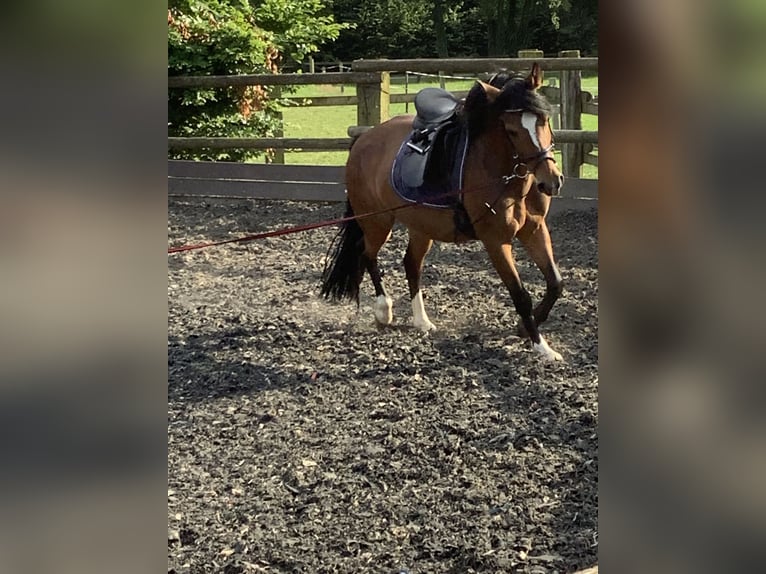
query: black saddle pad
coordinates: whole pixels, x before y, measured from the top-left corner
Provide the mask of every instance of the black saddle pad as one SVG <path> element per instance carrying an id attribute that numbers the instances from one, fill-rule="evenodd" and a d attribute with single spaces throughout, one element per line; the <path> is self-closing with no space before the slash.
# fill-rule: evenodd
<path id="1" fill-rule="evenodd" d="M 459 203 L 459 191 L 463 185 L 463 168 L 468 147 L 467 131 L 459 124 L 447 129 L 446 133 L 435 142 L 434 148 L 426 157 L 407 145 L 415 134 L 415 130 L 404 140 L 397 154 L 392 167 L 390 179 L 393 188 L 399 196 L 408 201 L 432 207 L 450 208 Z"/>

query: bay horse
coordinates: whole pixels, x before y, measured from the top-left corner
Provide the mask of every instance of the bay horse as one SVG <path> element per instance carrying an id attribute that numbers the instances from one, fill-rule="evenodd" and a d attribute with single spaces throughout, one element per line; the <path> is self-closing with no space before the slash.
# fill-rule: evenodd
<path id="1" fill-rule="evenodd" d="M 454 210 L 409 203 L 395 193 L 390 182 L 390 174 L 396 154 L 413 128 L 413 115 L 397 116 L 367 131 L 353 141 L 345 169 L 347 192 L 346 217 L 363 216 L 345 222 L 331 247 L 335 249 L 326 261 L 322 279 L 321 293 L 326 299 L 359 301 L 359 290 L 365 271 L 369 273 L 375 290 L 374 315 L 377 323 L 384 326 L 393 323 L 392 300 L 384 290 L 377 259 L 379 250 L 390 237 L 396 219 L 408 229 L 409 241 L 404 260 L 415 327 L 426 332 L 436 328 L 425 311 L 421 287 L 421 277 L 424 260 L 434 241 L 459 243 L 477 239 L 482 242 L 494 267 L 508 290 L 520 319 L 518 334 L 531 340 L 532 348 L 548 360 L 563 360 L 548 344 L 538 330 L 562 292 L 562 278 L 554 259 L 549 231 L 545 221 L 552 195 L 559 194 L 564 179 L 553 157 L 553 135 L 550 125 L 551 106 L 537 89 L 542 85 L 542 71 L 536 62 L 528 76 L 512 76 L 506 73 L 495 74 L 488 84 L 478 80 L 456 110 L 458 118 L 468 129 L 468 144 L 463 171 L 463 188 L 455 193 L 470 223 L 469 227 L 457 225 Z M 514 236 L 518 238 L 545 278 L 546 290 L 541 302 L 533 308 L 531 297 L 523 285 L 514 262 L 511 243 Z"/>

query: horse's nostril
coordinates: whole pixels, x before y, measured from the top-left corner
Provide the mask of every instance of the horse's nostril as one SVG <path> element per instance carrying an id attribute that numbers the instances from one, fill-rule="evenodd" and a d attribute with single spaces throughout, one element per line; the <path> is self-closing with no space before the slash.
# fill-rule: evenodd
<path id="1" fill-rule="evenodd" d="M 550 196 L 556 193 L 556 189 L 553 184 L 549 183 L 540 182 L 537 187 L 540 192 L 546 195 Z"/>

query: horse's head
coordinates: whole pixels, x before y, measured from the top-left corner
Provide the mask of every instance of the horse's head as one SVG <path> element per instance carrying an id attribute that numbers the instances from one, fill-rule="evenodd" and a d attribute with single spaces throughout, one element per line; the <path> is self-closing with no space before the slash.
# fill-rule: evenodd
<path id="1" fill-rule="evenodd" d="M 542 83 L 542 72 L 536 62 L 527 77 L 496 74 L 489 83 L 477 82 L 466 98 L 464 107 L 471 130 L 475 135 L 486 130 L 502 130 L 510 143 L 512 159 L 511 174 L 521 178 L 531 173 L 539 190 L 548 195 L 558 194 L 563 184 L 564 178 L 557 166 L 553 154 L 553 135 L 550 125 L 551 106 L 538 90 Z"/>

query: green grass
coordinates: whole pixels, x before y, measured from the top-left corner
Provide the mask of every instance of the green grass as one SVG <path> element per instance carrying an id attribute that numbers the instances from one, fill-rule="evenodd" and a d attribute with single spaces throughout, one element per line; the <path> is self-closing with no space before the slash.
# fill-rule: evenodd
<path id="1" fill-rule="evenodd" d="M 284 130 L 285 137 L 304 138 L 331 138 L 346 137 L 348 127 L 356 124 L 356 106 L 337 106 L 305 107 L 291 106 L 283 108 Z M 285 152 L 285 160 L 286 164 L 318 165 L 344 165 L 348 154 L 344 151 L 313 151 L 309 152 Z M 321 85 L 298 86 L 295 93 L 287 94 L 291 97 L 304 97 L 309 98 L 322 96 L 355 95 L 355 86 Z M 438 81 L 434 78 L 422 78 L 420 82 L 410 79 L 410 85 L 406 87 L 402 82 L 391 83 L 391 93 L 415 93 L 426 86 L 439 86 Z M 446 89 L 453 91 L 466 90 L 472 86 L 473 80 L 451 80 L 446 82 Z M 390 116 L 414 112 L 414 105 L 410 104 L 390 104 Z M 598 77 L 583 77 L 582 82 L 583 89 L 597 95 L 598 91 Z M 598 130 L 598 117 L 586 113 L 582 118 L 583 130 Z M 594 166 L 584 165 L 582 169 L 582 178 L 598 178 L 598 169 Z M 558 85 L 558 81 L 555 73 L 546 76 L 546 82 L 553 81 Z M 560 153 L 557 153 L 557 161 L 561 162 Z"/>

